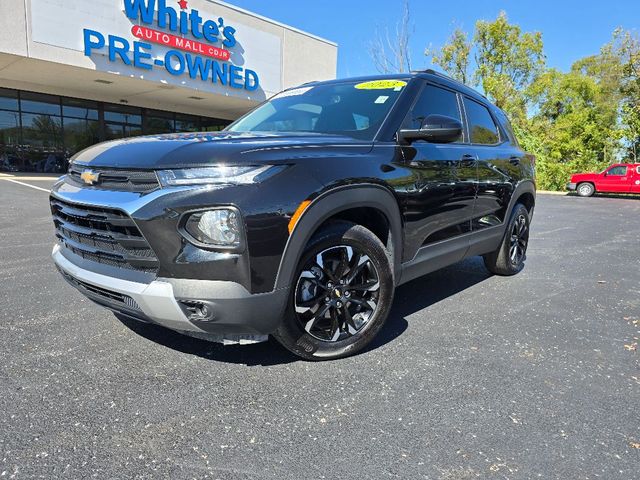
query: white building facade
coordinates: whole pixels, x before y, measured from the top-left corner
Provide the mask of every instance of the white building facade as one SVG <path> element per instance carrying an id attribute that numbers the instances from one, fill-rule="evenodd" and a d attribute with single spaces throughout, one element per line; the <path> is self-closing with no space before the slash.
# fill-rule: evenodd
<path id="1" fill-rule="evenodd" d="M 99 141 L 130 136 L 181 131 L 219 130 L 254 106 L 283 89 L 310 81 L 335 78 L 338 48 L 334 43 L 216 0 L 0 0 L 0 171 L 60 172 L 65 170 L 69 158 L 77 151 Z"/>

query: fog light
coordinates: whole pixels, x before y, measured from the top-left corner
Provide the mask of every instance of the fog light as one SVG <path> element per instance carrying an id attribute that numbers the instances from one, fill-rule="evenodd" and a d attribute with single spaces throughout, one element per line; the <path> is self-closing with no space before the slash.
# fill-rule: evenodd
<path id="1" fill-rule="evenodd" d="M 239 225 L 239 214 L 234 210 L 224 208 L 194 213 L 188 219 L 185 226 L 185 230 L 197 241 L 207 245 L 227 247 L 239 247 L 241 243 L 241 233 Z"/>

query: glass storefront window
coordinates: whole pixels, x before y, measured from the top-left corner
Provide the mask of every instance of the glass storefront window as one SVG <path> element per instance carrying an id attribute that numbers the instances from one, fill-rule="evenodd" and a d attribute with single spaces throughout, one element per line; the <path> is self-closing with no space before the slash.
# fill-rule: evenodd
<path id="1" fill-rule="evenodd" d="M 219 131 L 231 122 L 224 120 L 114 104 L 106 104 L 94 101 L 78 99 L 0 88 L 0 171 L 11 172 L 23 171 L 28 172 L 61 173 L 67 171 L 69 159 L 79 151 L 101 141 L 141 135 L 180 132 Z"/>
<path id="2" fill-rule="evenodd" d="M 17 91 L 6 89 L 0 88 L 0 109 L 5 110 L 12 110 L 17 111 L 19 107 L 18 106 L 18 95 Z"/>
<path id="3" fill-rule="evenodd" d="M 144 134 L 155 134 L 172 133 L 175 131 L 174 116 L 172 113 L 149 110 L 145 110 Z"/>
<path id="4" fill-rule="evenodd" d="M 100 131 L 99 122 L 94 120 L 86 120 L 64 117 L 63 134 L 65 149 L 72 155 L 94 144 L 99 143 L 100 139 Z"/>
<path id="5" fill-rule="evenodd" d="M 62 111 L 63 117 L 72 117 L 80 119 L 95 120 L 99 120 L 98 106 L 97 102 L 73 99 L 63 99 Z"/>
<path id="6" fill-rule="evenodd" d="M 199 117 L 187 115 L 181 115 L 179 113 L 176 117 L 176 121 L 175 132 L 196 132 L 200 130 L 200 121 Z"/>
<path id="7" fill-rule="evenodd" d="M 225 120 L 209 118 L 203 118 L 201 124 L 201 130 L 211 132 L 220 131 L 226 127 L 230 122 Z"/>
<path id="8" fill-rule="evenodd" d="M 18 150 L 20 145 L 20 132 L 21 134 L 19 112 L 0 111 L 0 171 L 9 172 L 18 171 L 21 164 L 18 154 Z"/>
<path id="9" fill-rule="evenodd" d="M 108 122 L 115 122 L 127 124 L 132 124 L 140 126 L 142 125 L 142 116 L 140 108 L 117 105 L 105 105 L 104 119 Z"/>
<path id="10" fill-rule="evenodd" d="M 23 112 L 56 115 L 60 115 L 61 113 L 60 97 L 36 93 L 27 92 L 23 92 L 20 97 L 20 107 Z"/>
<path id="11" fill-rule="evenodd" d="M 61 117 L 50 115 L 41 115 L 26 113 L 21 114 L 22 121 L 23 139 L 23 143 L 34 145 L 45 146 L 62 145 L 62 126 Z"/>
<path id="12" fill-rule="evenodd" d="M 5 144 L 19 144 L 20 127 L 20 116 L 18 112 L 0 111 L 0 143 Z"/>
<path id="13" fill-rule="evenodd" d="M 66 164 L 62 138 L 62 118 L 58 116 L 39 114 L 23 113 L 21 117 L 22 121 L 22 149 L 23 170 L 33 172 L 52 173 L 61 172 L 66 169 Z"/>
<path id="14" fill-rule="evenodd" d="M 116 139 L 142 135 L 142 130 L 141 126 L 137 125 L 132 125 L 113 123 L 105 123 L 105 135 L 107 140 L 111 140 Z"/>

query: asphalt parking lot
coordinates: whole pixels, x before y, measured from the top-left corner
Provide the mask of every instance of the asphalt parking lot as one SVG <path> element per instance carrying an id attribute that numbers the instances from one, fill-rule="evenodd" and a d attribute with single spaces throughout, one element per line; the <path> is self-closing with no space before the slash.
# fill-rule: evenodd
<path id="1" fill-rule="evenodd" d="M 150 325 L 124 324 L 64 283 L 50 261 L 53 233 L 46 192 L 0 179 L 0 316 L 0 478 L 87 478 L 352 479 L 590 478 L 637 479 L 640 462 L 640 361 L 636 348 L 640 334 L 640 199 L 539 195 L 526 269 L 514 278 L 490 277 L 479 259 L 471 259 L 399 287 L 390 320 L 371 349 L 355 357 L 328 363 L 300 362 L 275 343 L 238 347 L 225 347 L 187 338 Z M 51 181 L 27 178 L 24 182 L 47 189 Z"/>

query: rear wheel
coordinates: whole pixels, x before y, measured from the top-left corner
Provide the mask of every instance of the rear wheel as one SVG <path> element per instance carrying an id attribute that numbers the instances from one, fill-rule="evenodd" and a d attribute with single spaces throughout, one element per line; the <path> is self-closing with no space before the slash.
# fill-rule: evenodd
<path id="1" fill-rule="evenodd" d="M 382 327 L 389 313 L 393 297 L 394 284 L 390 259 L 382 242 L 369 229 L 347 222 L 335 222 L 320 230 L 309 243 L 299 263 L 286 315 L 282 325 L 273 335 L 286 348 L 302 358 L 316 360 L 328 360 L 352 355 L 366 347 Z"/>
<path id="2" fill-rule="evenodd" d="M 594 185 L 590 183 L 585 182 L 579 184 L 576 189 L 579 196 L 585 197 L 589 197 L 591 196 L 595 193 L 595 189 Z"/>
<path id="3" fill-rule="evenodd" d="M 524 205 L 520 204 L 516 204 L 502 242 L 498 249 L 490 253 L 483 256 L 484 262 L 487 269 L 494 274 L 506 276 L 517 274 L 523 269 L 528 245 L 530 220 L 528 211 Z"/>

